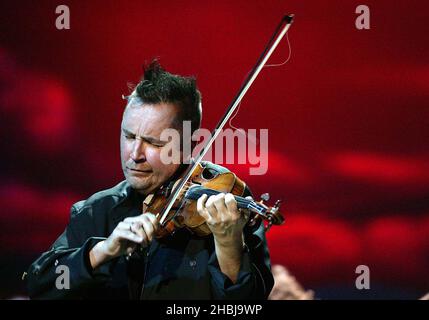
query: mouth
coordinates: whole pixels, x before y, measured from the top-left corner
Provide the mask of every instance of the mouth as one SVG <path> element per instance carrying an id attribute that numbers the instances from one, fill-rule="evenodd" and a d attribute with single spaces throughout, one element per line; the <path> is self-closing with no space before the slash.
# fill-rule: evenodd
<path id="1" fill-rule="evenodd" d="M 145 170 L 135 169 L 127 167 L 127 170 L 135 173 L 140 173 L 147 174 L 153 171 L 151 170 Z"/>

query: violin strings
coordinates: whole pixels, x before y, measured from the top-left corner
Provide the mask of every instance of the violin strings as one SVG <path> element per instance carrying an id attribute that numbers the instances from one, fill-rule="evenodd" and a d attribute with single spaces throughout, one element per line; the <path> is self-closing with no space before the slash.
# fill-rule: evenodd
<path id="1" fill-rule="evenodd" d="M 237 116 L 241 105 L 241 101 L 240 101 L 234 113 L 230 118 L 228 122 L 228 125 L 232 128 L 236 130 L 245 135 L 245 133 L 243 129 L 235 127 L 236 126 L 232 125 L 232 120 Z M 248 76 L 251 71 L 251 70 L 247 72 L 247 73 L 244 77 L 242 81 L 241 86 L 243 85 Z"/>
<path id="2" fill-rule="evenodd" d="M 239 205 L 241 205 L 246 208 L 251 208 L 256 210 L 262 214 L 264 214 L 266 210 L 265 207 L 262 206 L 251 200 L 238 196 L 234 196 L 234 197 Z M 203 192 L 195 192 L 196 196 L 201 196 L 202 194 L 206 194 L 210 196 L 212 195 L 216 195 L 220 193 L 221 192 L 216 190 L 205 188 Z"/>
<path id="3" fill-rule="evenodd" d="M 289 35 L 288 31 L 286 34 L 286 38 L 288 46 L 289 54 L 287 58 L 284 62 L 277 64 L 267 64 L 263 67 L 276 67 L 281 66 L 285 64 L 290 60 L 292 52 L 291 44 L 290 43 L 288 33 Z"/>
<path id="4" fill-rule="evenodd" d="M 290 59 L 292 54 L 292 50 L 289 38 L 288 33 L 286 33 L 286 38 L 288 46 L 288 50 L 289 52 L 288 56 L 284 62 L 275 64 L 267 64 L 263 67 L 279 67 L 284 65 L 289 62 Z M 242 101 L 240 101 L 234 113 L 230 118 L 228 122 L 229 127 L 230 127 L 235 130 L 244 135 L 247 136 L 247 135 L 244 129 L 235 127 L 232 123 L 232 120 L 238 115 Z M 259 139 L 251 139 L 256 146 L 258 141 L 259 143 Z M 245 78 L 248 78 L 247 77 L 250 72 L 250 71 L 246 74 Z"/>
<path id="5" fill-rule="evenodd" d="M 232 120 L 237 116 L 241 105 L 241 101 L 240 101 L 234 113 L 229 120 L 229 123 L 228 123 L 230 127 L 245 135 L 246 135 L 245 131 L 241 128 L 239 128 L 235 127 L 232 123 Z"/>

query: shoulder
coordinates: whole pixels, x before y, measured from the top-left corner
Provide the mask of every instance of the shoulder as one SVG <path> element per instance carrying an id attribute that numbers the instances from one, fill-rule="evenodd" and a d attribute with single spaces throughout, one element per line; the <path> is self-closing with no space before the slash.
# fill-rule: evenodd
<path id="1" fill-rule="evenodd" d="M 130 191 L 130 187 L 128 183 L 124 180 L 115 186 L 111 188 L 99 191 L 90 196 L 88 199 L 80 201 L 76 203 L 72 206 L 71 214 L 72 218 L 78 215 L 82 212 L 89 209 L 94 212 L 94 209 L 107 209 L 111 208 L 115 206 L 119 203 L 126 199 Z"/>

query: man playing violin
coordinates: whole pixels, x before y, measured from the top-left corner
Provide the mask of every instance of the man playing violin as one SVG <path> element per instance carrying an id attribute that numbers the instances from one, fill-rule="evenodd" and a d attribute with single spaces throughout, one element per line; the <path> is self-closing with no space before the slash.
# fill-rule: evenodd
<path id="1" fill-rule="evenodd" d="M 163 141 L 160 133 L 169 128 L 180 130 L 183 121 L 191 121 L 192 132 L 201 126 L 201 97 L 194 79 L 170 74 L 155 61 L 145 68 L 144 76 L 127 100 L 122 120 L 120 142 L 121 159 L 125 180 L 111 189 L 101 191 L 73 205 L 68 226 L 47 252 L 43 253 L 29 268 L 27 276 L 30 297 L 36 299 L 214 299 L 266 299 L 273 285 L 269 256 L 262 223 L 248 225 L 249 213 L 238 209 L 236 200 L 232 194 L 204 195 L 197 200 L 197 213 L 203 217 L 212 234 L 205 237 L 198 237 L 186 228 L 182 228 L 162 239 L 155 237 L 160 228 L 159 218 L 149 212 L 142 213 L 142 203 L 163 186 L 180 176 L 187 165 L 162 161 L 161 153 L 170 141 Z M 69 271 L 69 288 L 58 288 L 58 266 L 66 266 Z M 226 168 L 204 161 L 203 168 L 210 175 L 228 172 Z M 247 187 L 243 196 L 251 196 L 250 191 Z"/>

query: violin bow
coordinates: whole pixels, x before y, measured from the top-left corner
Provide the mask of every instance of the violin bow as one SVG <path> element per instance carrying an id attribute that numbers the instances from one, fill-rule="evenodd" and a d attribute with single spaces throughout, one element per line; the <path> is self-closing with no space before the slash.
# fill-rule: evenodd
<path id="1" fill-rule="evenodd" d="M 165 206 L 160 214 L 161 217 L 159 221 L 161 226 L 165 226 L 168 214 L 180 193 L 190 178 L 193 172 L 210 148 L 225 125 L 239 105 L 245 95 L 278 45 L 289 29 L 294 19 L 294 15 L 290 14 L 283 17 L 275 30 L 273 34 L 252 70 L 249 73 L 245 81 L 227 109 L 224 115 L 220 120 L 215 128 L 211 133 L 211 137 L 200 151 L 190 166 L 186 170 L 183 177 L 171 193 L 167 201 L 167 205 Z"/>

